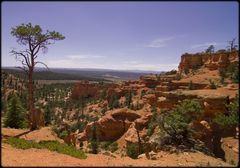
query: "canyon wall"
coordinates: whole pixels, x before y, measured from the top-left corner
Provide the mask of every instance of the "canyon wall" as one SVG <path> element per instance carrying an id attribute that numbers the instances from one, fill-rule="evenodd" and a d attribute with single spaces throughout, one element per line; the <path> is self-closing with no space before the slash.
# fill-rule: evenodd
<path id="1" fill-rule="evenodd" d="M 202 67 L 202 66 L 209 69 L 210 70 L 215 70 L 223 68 L 226 68 L 230 63 L 237 62 L 239 61 L 238 52 L 239 51 L 235 51 L 231 52 L 213 53 L 209 54 L 205 53 L 187 54 L 187 53 L 182 55 L 181 57 L 181 61 L 178 67 L 178 68 L 180 72 L 184 72 L 186 70 Z"/>

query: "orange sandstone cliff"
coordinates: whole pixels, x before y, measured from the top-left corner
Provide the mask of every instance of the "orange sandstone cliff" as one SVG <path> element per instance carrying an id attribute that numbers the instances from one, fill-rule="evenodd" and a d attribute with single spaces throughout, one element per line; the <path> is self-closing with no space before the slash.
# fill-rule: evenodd
<path id="1" fill-rule="evenodd" d="M 202 67 L 202 66 L 210 70 L 217 70 L 222 68 L 226 68 L 230 63 L 237 62 L 239 61 L 238 51 L 235 51 L 231 52 L 214 53 L 210 54 L 204 53 L 188 54 L 188 53 L 182 55 L 181 57 L 181 61 L 178 67 L 178 68 L 180 72 L 184 72 L 186 70 L 193 69 L 198 67 Z"/>

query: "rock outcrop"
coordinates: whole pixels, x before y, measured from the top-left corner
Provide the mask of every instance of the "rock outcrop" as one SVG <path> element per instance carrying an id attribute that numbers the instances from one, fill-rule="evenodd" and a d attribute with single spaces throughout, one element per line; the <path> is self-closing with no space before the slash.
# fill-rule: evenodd
<path id="1" fill-rule="evenodd" d="M 231 164 L 238 165 L 239 163 L 239 139 L 236 139 L 232 137 L 225 137 L 227 138 L 222 138 L 222 142 L 221 146 L 223 150 L 225 153 L 225 157 L 224 157 L 226 161 L 227 162 Z"/>
<path id="2" fill-rule="evenodd" d="M 112 112 L 107 113 L 106 115 L 96 122 L 95 121 L 96 126 L 97 136 L 100 142 L 101 141 L 111 141 L 116 140 L 122 136 L 128 129 L 132 122 L 141 117 L 140 115 L 126 108 L 122 108 L 124 109 L 119 109 Z M 82 141 L 89 140 L 91 136 L 92 128 L 92 127 L 94 123 L 92 122 L 86 126 L 86 128 L 83 133 L 79 134 L 78 137 L 79 141 Z"/>
<path id="3" fill-rule="evenodd" d="M 217 113 L 223 113 L 227 111 L 225 104 L 229 104 L 230 103 L 229 96 L 225 95 L 207 95 L 203 94 L 200 92 L 188 90 L 189 91 L 177 91 L 161 92 L 157 92 L 157 94 L 156 94 L 158 98 L 157 102 L 157 106 L 161 109 L 170 109 L 174 107 L 175 105 L 179 104 L 182 100 L 187 99 L 195 99 L 199 100 L 199 101 L 202 106 L 204 113 L 204 117 L 212 117 Z"/>
<path id="4" fill-rule="evenodd" d="M 140 79 L 145 85 L 146 87 L 153 88 L 157 86 L 159 82 L 158 83 L 158 79 L 156 75 L 143 75 L 145 76 L 141 76 Z"/>
<path id="5" fill-rule="evenodd" d="M 207 68 L 210 70 L 215 70 L 227 67 L 228 66 L 230 62 L 234 62 L 239 61 L 238 54 L 237 50 L 232 52 L 215 53 L 211 54 L 202 53 L 192 54 L 183 54 L 181 57 L 181 61 L 178 67 L 180 72 L 184 72 L 186 70 L 197 68 L 202 66 Z"/>

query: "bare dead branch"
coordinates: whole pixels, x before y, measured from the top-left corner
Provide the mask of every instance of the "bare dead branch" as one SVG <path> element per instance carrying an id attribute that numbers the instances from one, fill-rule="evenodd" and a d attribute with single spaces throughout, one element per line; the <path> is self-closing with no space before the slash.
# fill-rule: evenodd
<path id="1" fill-rule="evenodd" d="M 39 64 L 40 64 L 44 65 L 47 69 L 49 71 L 51 70 L 49 68 L 45 63 L 38 61 L 37 62 L 36 61 L 34 65 Z"/>
<path id="2" fill-rule="evenodd" d="M 27 74 L 28 74 L 28 70 L 24 67 L 23 67 L 17 66 L 19 67 L 15 67 L 21 69 L 22 70 Z"/>
<path id="3" fill-rule="evenodd" d="M 24 52 L 25 52 L 30 55 L 31 55 L 31 52 L 30 51 L 26 49 Z"/>
<path id="4" fill-rule="evenodd" d="M 13 49 L 11 52 L 11 53 L 17 57 L 18 56 L 19 56 L 23 57 L 28 67 L 29 65 L 30 67 L 30 64 L 28 60 L 29 60 L 28 56 L 23 54 L 24 53 L 14 51 Z"/>

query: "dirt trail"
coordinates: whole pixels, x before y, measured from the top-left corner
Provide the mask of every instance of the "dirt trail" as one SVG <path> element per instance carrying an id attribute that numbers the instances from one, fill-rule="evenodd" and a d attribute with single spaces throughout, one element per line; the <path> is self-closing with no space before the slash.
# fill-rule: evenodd
<path id="1" fill-rule="evenodd" d="M 52 152 L 46 149 L 29 149 L 25 150 L 19 149 L 14 148 L 8 144 L 2 143 L 2 166 L 225 166 L 230 166 L 230 165 L 218 159 L 213 158 L 209 156 L 204 155 L 201 153 L 184 153 L 179 155 L 175 154 L 171 154 L 161 153 L 158 154 L 159 160 L 148 160 L 145 158 L 135 160 L 128 157 L 119 157 L 115 158 L 101 154 L 94 155 L 92 154 L 87 154 L 87 159 L 83 160 L 72 157 L 64 154 L 60 154 L 55 152 Z"/>

